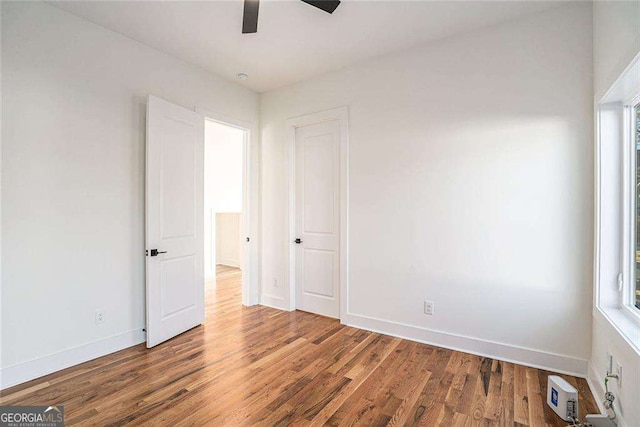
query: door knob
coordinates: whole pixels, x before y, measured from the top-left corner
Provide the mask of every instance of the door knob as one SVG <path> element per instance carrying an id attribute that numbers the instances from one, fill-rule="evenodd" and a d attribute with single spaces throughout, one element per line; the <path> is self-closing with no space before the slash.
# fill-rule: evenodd
<path id="1" fill-rule="evenodd" d="M 293 241 L 297 244 L 301 244 L 302 242 L 303 241 L 299 238 L 297 238 Z"/>
<path id="2" fill-rule="evenodd" d="M 149 256 L 154 257 L 160 254 L 163 254 L 168 252 L 166 251 L 158 251 L 158 249 L 151 249 L 150 252 Z"/>

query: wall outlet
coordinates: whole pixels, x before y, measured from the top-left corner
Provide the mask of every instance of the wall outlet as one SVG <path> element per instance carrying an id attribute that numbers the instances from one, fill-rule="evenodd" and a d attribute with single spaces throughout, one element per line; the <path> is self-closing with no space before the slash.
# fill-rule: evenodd
<path id="1" fill-rule="evenodd" d="M 424 301 L 424 313 L 428 315 L 433 315 L 434 313 L 434 302 L 432 301 Z"/>
<path id="2" fill-rule="evenodd" d="M 95 315 L 95 321 L 96 325 L 101 324 L 103 324 L 106 320 L 105 310 L 96 310 Z"/>
<path id="3" fill-rule="evenodd" d="M 273 278 L 273 286 L 274 288 L 278 288 L 279 287 L 278 280 L 275 278 Z"/>
<path id="4" fill-rule="evenodd" d="M 613 373 L 613 356 L 611 352 L 607 351 L 606 355 L 605 364 L 605 370 L 606 374 L 610 374 Z"/>
<path id="5" fill-rule="evenodd" d="M 618 387 L 622 387 L 622 368 L 621 364 L 617 361 L 615 363 L 615 373 L 618 377 L 617 379 L 617 383 Z"/>

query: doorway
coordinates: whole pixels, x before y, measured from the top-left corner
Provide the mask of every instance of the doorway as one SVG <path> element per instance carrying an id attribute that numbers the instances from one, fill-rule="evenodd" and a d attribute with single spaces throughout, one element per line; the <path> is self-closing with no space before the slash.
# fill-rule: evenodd
<path id="1" fill-rule="evenodd" d="M 237 294 L 241 296 L 243 305 L 257 304 L 259 292 L 257 281 L 258 255 L 258 228 L 257 215 L 252 215 L 252 209 L 258 206 L 259 198 L 257 191 L 259 148 L 252 136 L 257 135 L 256 124 L 237 121 L 216 115 L 198 108 L 193 111 L 149 94 L 147 105 L 145 204 L 146 335 L 147 347 L 152 347 L 203 323 L 205 319 L 205 296 L 207 276 L 215 283 L 216 268 L 219 263 L 243 273 L 235 281 Z M 206 140 L 222 140 L 234 148 L 217 152 L 209 146 L 210 157 L 222 162 L 210 161 L 205 169 L 205 144 Z M 212 201 L 211 192 L 218 194 L 223 190 L 229 193 L 222 202 Z M 212 183 L 222 184 L 220 192 L 213 191 Z M 212 169 L 223 173 L 212 175 Z"/>
<path id="2" fill-rule="evenodd" d="M 246 170 L 245 166 L 246 152 L 247 130 L 218 121 L 206 119 L 204 133 L 204 170 L 204 215 L 205 221 L 204 234 L 205 284 L 207 298 L 214 295 L 219 277 L 226 277 L 230 274 L 243 279 L 234 281 L 243 291 L 240 282 L 244 282 L 246 230 L 245 198 L 246 194 Z"/>

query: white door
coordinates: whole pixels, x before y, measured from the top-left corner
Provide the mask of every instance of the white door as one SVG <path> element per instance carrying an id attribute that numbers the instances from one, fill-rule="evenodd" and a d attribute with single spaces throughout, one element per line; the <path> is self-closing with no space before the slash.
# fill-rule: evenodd
<path id="1" fill-rule="evenodd" d="M 147 347 L 152 347 L 202 323 L 204 319 L 204 221 L 203 217 L 204 151 L 204 119 L 200 114 L 149 95 L 147 111 L 146 180 L 146 285 Z"/>
<path id="2" fill-rule="evenodd" d="M 339 318 L 340 235 L 340 123 L 337 119 L 325 122 L 296 128 L 295 143 L 296 165 L 295 211 L 296 249 L 295 257 L 296 267 L 296 308 L 302 310 L 327 316 Z"/>

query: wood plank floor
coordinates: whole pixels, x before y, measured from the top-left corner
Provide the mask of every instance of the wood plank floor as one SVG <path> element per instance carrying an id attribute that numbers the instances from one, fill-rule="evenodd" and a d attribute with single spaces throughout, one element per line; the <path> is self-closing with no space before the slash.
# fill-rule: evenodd
<path id="1" fill-rule="evenodd" d="M 342 326 L 338 321 L 303 312 L 288 313 L 260 306 L 247 308 L 241 305 L 240 272 L 234 269 L 220 268 L 218 276 L 218 286 L 207 291 L 207 320 L 205 324 L 150 350 L 139 345 L 0 392 L 0 403 L 4 405 L 64 405 L 67 425 L 315 425 L 385 425 L 462 426 L 470 425 L 531 426 L 566 426 L 545 404 L 548 372 Z M 598 411 L 585 380 L 562 375 L 580 391 L 580 414 Z"/>

